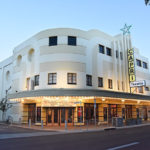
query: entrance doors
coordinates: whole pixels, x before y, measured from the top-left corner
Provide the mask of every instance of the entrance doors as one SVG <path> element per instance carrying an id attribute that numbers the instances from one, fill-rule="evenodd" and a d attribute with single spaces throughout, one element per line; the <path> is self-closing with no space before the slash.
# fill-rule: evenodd
<path id="1" fill-rule="evenodd" d="M 143 109 L 143 119 L 146 120 L 147 120 L 148 116 L 147 115 L 147 108 L 145 106 Z"/>
<path id="2" fill-rule="evenodd" d="M 111 123 L 112 122 L 112 118 L 115 117 L 117 117 L 117 105 L 115 104 L 109 104 L 108 107 L 108 122 Z"/>
<path id="3" fill-rule="evenodd" d="M 47 124 L 51 125 L 54 124 L 58 125 L 60 123 L 58 121 L 60 116 L 59 115 L 59 109 L 57 108 L 47 108 L 46 116 L 47 118 Z"/>
<path id="4" fill-rule="evenodd" d="M 126 119 L 131 119 L 132 117 L 132 105 L 127 105 L 125 106 L 126 110 Z"/>
<path id="5" fill-rule="evenodd" d="M 68 125 L 73 125 L 73 114 L 74 108 L 47 108 L 47 114 L 46 112 L 47 116 L 46 114 L 47 120 L 47 125 L 55 125 L 59 126 L 58 125 L 60 126 L 65 125 L 65 120 L 67 121 Z"/>
<path id="6" fill-rule="evenodd" d="M 85 115 L 85 120 L 92 124 L 93 122 L 93 125 L 95 120 L 94 111 L 94 104 L 92 103 L 86 103 L 84 106 L 85 112 L 84 117 Z M 96 120 L 98 120 L 98 104 L 96 104 Z"/>
<path id="7" fill-rule="evenodd" d="M 34 104 L 28 104 L 28 122 L 30 118 L 31 119 L 31 123 L 35 123 L 35 118 L 36 114 L 35 116 L 36 109 L 36 105 Z"/>

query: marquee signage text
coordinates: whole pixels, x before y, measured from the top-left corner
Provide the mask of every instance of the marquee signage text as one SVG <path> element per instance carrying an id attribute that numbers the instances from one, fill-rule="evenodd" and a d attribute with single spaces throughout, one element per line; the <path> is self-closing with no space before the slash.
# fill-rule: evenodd
<path id="1" fill-rule="evenodd" d="M 129 82 L 134 82 L 136 80 L 135 73 L 134 60 L 134 50 L 133 49 L 129 49 L 128 52 L 128 66 L 129 78 Z"/>

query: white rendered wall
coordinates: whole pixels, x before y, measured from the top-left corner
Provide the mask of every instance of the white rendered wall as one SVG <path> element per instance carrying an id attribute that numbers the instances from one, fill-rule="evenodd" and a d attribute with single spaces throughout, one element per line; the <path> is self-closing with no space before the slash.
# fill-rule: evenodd
<path id="1" fill-rule="evenodd" d="M 18 46 L 14 50 L 13 59 L 13 63 L 11 67 L 7 67 L 3 69 L 0 69 L 0 81 L 4 83 L 0 87 L 0 89 L 3 89 L 1 96 L 5 96 L 5 91 L 12 83 L 12 93 L 27 90 L 26 85 L 26 79 L 29 78 L 34 79 L 34 75 L 40 75 L 40 85 L 34 88 L 36 89 L 53 88 L 83 88 L 103 89 L 108 90 L 108 79 L 113 79 L 113 91 L 118 91 L 117 84 L 118 80 L 120 83 L 120 91 L 122 91 L 121 82 L 124 82 L 125 92 L 129 92 L 128 74 L 128 70 L 126 54 L 128 49 L 132 47 L 130 35 L 124 37 L 120 35 L 113 37 L 106 34 L 97 30 L 84 31 L 73 29 L 52 29 L 50 30 L 46 30 L 39 33 L 29 39 Z M 67 84 L 67 73 L 77 73 L 77 85 L 71 85 Z M 48 85 L 48 73 L 50 73 L 57 72 L 57 85 Z M 78 64 L 78 66 L 76 69 L 72 67 L 71 69 L 64 68 L 55 69 L 55 63 L 58 68 L 58 64 L 62 65 L 62 63 L 73 64 Z M 77 36 L 77 46 L 71 46 L 67 45 L 68 41 L 68 36 Z M 58 45 L 49 47 L 49 36 L 58 36 Z M 137 67 L 136 66 L 136 70 L 144 73 L 144 76 L 137 76 L 137 80 L 143 80 L 146 73 L 149 76 L 149 69 L 145 69 Z M 11 76 L 11 80 L 8 85 L 7 82 L 4 78 L 2 74 L 6 74 L 7 70 L 9 70 L 14 74 Z M 92 75 L 93 83 L 93 87 L 86 86 L 86 74 Z M 104 81 L 104 88 L 98 88 L 98 77 L 103 77 Z M 105 54 L 100 54 L 98 44 L 105 45 Z M 34 49 L 34 54 L 31 62 L 28 57 L 28 52 L 32 49 Z M 120 60 L 120 56 L 116 60 L 116 50 L 123 53 L 123 60 Z M 43 64 L 49 65 L 50 63 L 54 64 L 53 68 L 49 68 L 43 69 L 39 66 L 45 65 Z M 106 47 L 113 49 L 112 50 L 112 56 L 106 56 Z M 144 58 L 139 53 L 134 56 L 148 63 L 148 59 Z M 22 60 L 20 66 L 17 66 L 17 56 L 22 55 Z M 85 66 L 85 69 L 79 71 L 80 65 Z M 47 50 L 45 54 L 41 51 L 41 47 L 43 51 L 45 46 Z M 148 86 L 150 84 L 150 80 L 146 78 Z M 77 53 L 78 49 L 81 49 L 82 53 L 78 52 Z M 47 52 L 52 50 L 55 49 L 58 51 Z"/>

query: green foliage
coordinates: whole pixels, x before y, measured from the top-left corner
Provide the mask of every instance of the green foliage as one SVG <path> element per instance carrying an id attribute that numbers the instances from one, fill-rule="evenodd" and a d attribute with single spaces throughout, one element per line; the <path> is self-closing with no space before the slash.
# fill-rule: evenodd
<path id="1" fill-rule="evenodd" d="M 145 0 L 145 4 L 148 5 L 150 5 L 150 0 Z"/>

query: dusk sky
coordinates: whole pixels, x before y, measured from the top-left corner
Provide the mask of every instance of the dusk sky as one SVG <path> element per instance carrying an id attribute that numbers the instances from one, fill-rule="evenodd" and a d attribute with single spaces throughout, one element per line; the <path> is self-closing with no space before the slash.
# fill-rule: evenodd
<path id="1" fill-rule="evenodd" d="M 132 44 L 136 47 L 140 49 L 140 53 L 150 59 L 150 6 L 146 6 L 143 0 L 80 0 L 0 0 L 0 61 L 1 61 L 12 55 L 14 47 L 40 31 L 45 29 L 63 27 L 76 28 L 84 30 L 97 29 L 107 33 L 107 34 L 114 35 L 121 33 L 120 29 L 123 28 L 124 24 L 127 23 L 127 25 L 132 25 L 131 34 L 133 43 Z"/>

